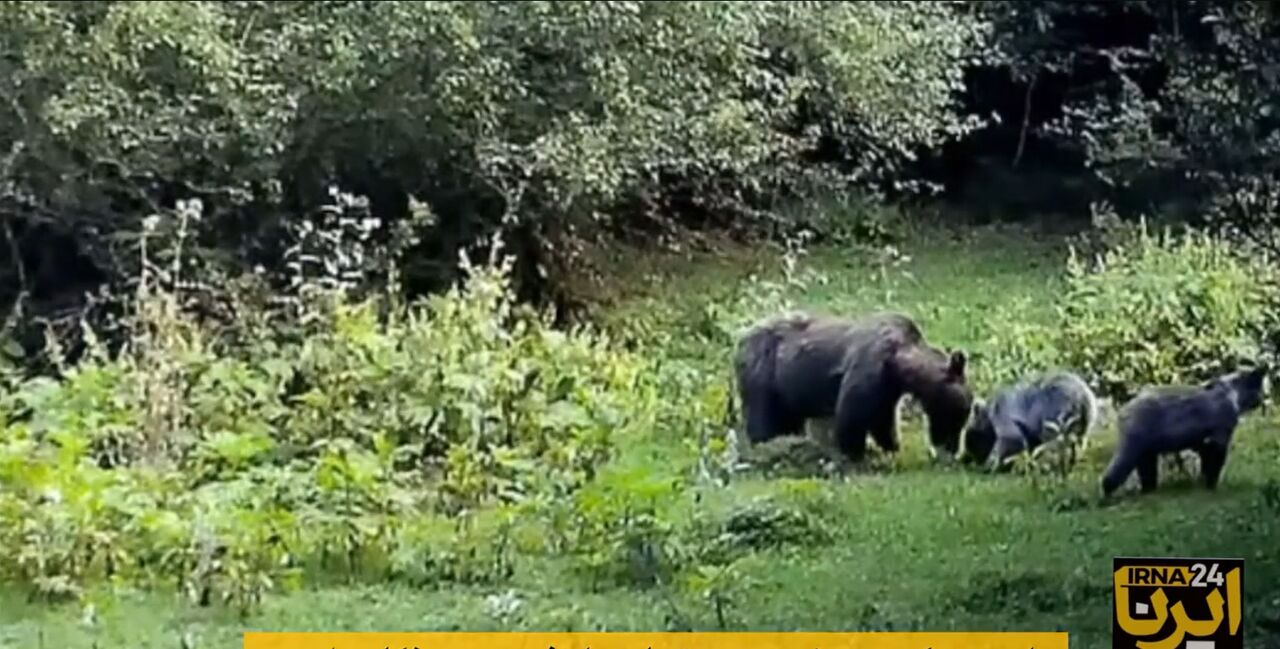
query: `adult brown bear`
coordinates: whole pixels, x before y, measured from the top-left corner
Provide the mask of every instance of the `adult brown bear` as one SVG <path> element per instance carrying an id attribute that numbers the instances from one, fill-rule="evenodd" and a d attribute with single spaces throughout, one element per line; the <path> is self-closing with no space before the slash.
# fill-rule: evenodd
<path id="1" fill-rule="evenodd" d="M 916 322 L 901 313 L 880 312 L 856 320 L 804 313 L 774 317 L 757 324 L 740 339 L 735 360 L 735 373 L 749 442 L 758 443 L 778 436 L 803 434 L 805 420 L 834 418 L 834 438 L 839 449 L 855 463 L 864 457 L 868 432 L 880 448 L 890 453 L 898 451 L 897 410 L 903 394 L 911 394 L 919 401 L 929 421 L 929 437 L 936 454 L 954 457 L 958 449 L 961 431 L 969 417 L 974 398 L 965 378 L 966 355 L 960 350 L 947 353 L 928 344 Z"/>

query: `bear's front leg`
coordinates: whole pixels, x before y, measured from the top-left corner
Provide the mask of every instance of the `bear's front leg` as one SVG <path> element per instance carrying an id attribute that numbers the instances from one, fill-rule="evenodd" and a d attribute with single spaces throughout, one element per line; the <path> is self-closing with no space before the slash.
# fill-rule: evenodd
<path id="1" fill-rule="evenodd" d="M 1222 471 L 1225 465 L 1227 454 L 1227 447 L 1216 442 L 1206 441 L 1200 445 L 1198 452 L 1203 483 L 1206 488 L 1212 490 L 1216 489 L 1220 479 Z"/>
<path id="2" fill-rule="evenodd" d="M 842 399 L 837 406 L 833 432 L 838 449 L 851 461 L 855 463 L 860 462 L 865 458 L 867 449 L 867 435 L 866 416 L 860 413 L 855 401 L 851 399 Z"/>
<path id="3" fill-rule="evenodd" d="M 898 401 L 896 399 L 884 405 L 881 405 L 872 417 L 870 433 L 877 446 L 887 453 L 897 453 L 900 449 L 896 425 L 897 423 Z"/>
<path id="4" fill-rule="evenodd" d="M 989 470 L 1000 472 L 1011 467 L 1011 459 L 1027 450 L 1026 440 L 1020 435 L 1012 435 L 1006 434 L 998 437 L 991 456 Z"/>
<path id="5" fill-rule="evenodd" d="M 865 458 L 867 449 L 867 440 L 866 431 L 856 426 L 837 427 L 835 437 L 838 448 L 850 461 L 855 463 L 860 462 Z"/>
<path id="6" fill-rule="evenodd" d="M 862 461 L 866 455 L 867 435 L 878 422 L 886 409 L 892 414 L 896 414 L 897 395 L 889 392 L 883 384 L 884 378 L 882 374 L 854 368 L 844 374 L 836 401 L 834 433 L 840 450 L 856 463 Z M 896 439 L 887 443 L 892 447 L 896 447 Z"/>

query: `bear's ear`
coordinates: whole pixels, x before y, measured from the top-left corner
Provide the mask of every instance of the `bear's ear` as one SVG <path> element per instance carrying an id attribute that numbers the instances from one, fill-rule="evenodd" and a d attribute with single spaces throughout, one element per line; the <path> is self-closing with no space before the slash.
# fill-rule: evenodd
<path id="1" fill-rule="evenodd" d="M 1264 361 L 1259 363 L 1254 370 L 1258 377 L 1265 378 L 1270 371 L 1270 364 Z"/>
<path id="2" fill-rule="evenodd" d="M 950 355 L 947 371 L 948 376 L 953 379 L 963 379 L 965 376 L 965 370 L 967 362 L 967 358 L 965 354 L 962 350 L 953 350 Z"/>

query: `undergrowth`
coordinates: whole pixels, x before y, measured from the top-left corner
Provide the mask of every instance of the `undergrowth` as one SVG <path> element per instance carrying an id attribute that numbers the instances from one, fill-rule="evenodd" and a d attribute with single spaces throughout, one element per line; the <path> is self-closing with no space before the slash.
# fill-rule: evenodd
<path id="1" fill-rule="evenodd" d="M 982 365 L 976 370 L 978 383 L 991 386 L 1011 382 L 1031 372 L 1067 367 L 1082 374 L 1102 396 L 1121 404 L 1146 385 L 1199 382 L 1246 364 L 1274 361 L 1276 336 L 1280 329 L 1280 277 L 1269 259 L 1246 254 L 1223 239 L 1193 229 L 1151 231 L 1144 221 L 1133 225 L 1112 225 L 1093 231 L 1073 245 L 1060 293 L 1012 301 L 996 311 Z M 1052 302 L 1052 316 L 1045 322 L 1026 322 L 1018 317 L 1032 299 Z"/>
<path id="2" fill-rule="evenodd" d="M 134 289 L 124 326 L 131 336 L 118 354 L 94 342 L 88 355 L 53 378 L 4 377 L 11 388 L 0 401 L 0 542 L 12 550 L 0 557 L 0 576 L 38 599 L 91 601 L 117 589 L 174 590 L 198 605 L 227 605 L 247 615 L 270 593 L 337 582 L 505 588 L 533 557 L 557 558 L 589 592 L 621 588 L 650 592 L 669 609 L 672 629 L 688 627 L 691 602 L 721 628 L 735 628 L 758 573 L 747 567 L 755 556 L 787 556 L 840 544 L 849 533 L 826 470 L 791 466 L 806 459 L 793 453 L 743 481 L 768 481 L 775 489 L 712 510 L 701 501 L 739 478 L 742 466 L 729 357 L 737 334 L 757 318 L 798 306 L 798 297 L 825 285 L 827 274 L 805 264 L 804 242 L 794 242 L 776 267 L 724 288 L 725 293 L 668 305 L 650 300 L 620 328 L 583 326 L 556 331 L 549 315 L 517 304 L 499 244 L 484 265 L 463 261 L 465 280 L 448 291 L 409 305 L 357 281 L 322 281 L 305 275 L 276 303 L 250 278 L 224 284 L 223 301 L 235 318 L 201 319 L 190 309 L 179 245 Z M 1273 321 L 1264 269 L 1203 235 L 1157 236 L 1140 231 L 1108 240 L 1095 264 L 1071 263 L 1050 321 L 1021 323 L 1011 302 L 991 320 L 974 379 L 980 391 L 1050 365 L 1076 368 L 1117 398 L 1137 383 L 1200 375 L 1215 353 L 1253 354 Z M 1093 465 L 1069 456 L 1027 458 L 1019 473 L 1036 499 L 1057 513 L 1088 509 L 1094 487 Z M 902 260 L 888 247 L 865 256 L 885 284 Z M 1173 334 L 1150 324 L 1162 318 L 1199 318 Z M 1171 348 L 1168 336 L 1193 334 L 1196 342 Z M 173 218 L 199 218 L 190 206 Z M 831 459 L 808 448 L 818 465 Z"/>
<path id="3" fill-rule="evenodd" d="M 689 371 L 620 347 L 604 332 L 587 327 L 556 331 L 549 316 L 516 304 L 508 262 L 497 243 L 488 264 L 463 263 L 466 281 L 421 303 L 406 305 L 353 291 L 354 283 L 301 280 L 282 307 L 252 300 L 252 291 L 224 296 L 239 308 L 234 331 L 225 331 L 185 309 L 180 244 L 164 272 L 146 273 L 130 302 L 128 345 L 115 355 L 93 341 L 86 357 L 54 378 L 9 379 L 14 388 L 0 402 L 0 542 L 12 550 L 0 558 L 0 574 L 46 600 L 76 598 L 103 586 L 174 587 L 199 604 L 226 603 L 248 613 L 269 592 L 329 579 L 493 583 L 509 578 L 517 552 L 568 552 L 582 555 L 583 569 L 606 577 L 623 569 L 667 530 L 645 503 L 672 488 L 626 472 L 601 472 L 620 446 L 666 431 L 672 438 L 702 439 L 724 407 L 724 387 L 701 385 Z M 546 542 L 519 544 L 517 521 L 548 520 Z M 664 395 L 700 392 L 701 398 L 672 403 Z M 189 210 L 171 215 L 176 219 L 199 218 Z"/>

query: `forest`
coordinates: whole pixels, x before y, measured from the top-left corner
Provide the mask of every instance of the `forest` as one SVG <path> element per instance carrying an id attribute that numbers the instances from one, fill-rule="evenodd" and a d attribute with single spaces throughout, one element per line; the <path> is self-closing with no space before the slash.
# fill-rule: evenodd
<path id="1" fill-rule="evenodd" d="M 1117 442 L 1112 416 L 1075 463 L 1029 460 L 1001 476 L 931 458 L 920 404 L 900 409 L 902 449 L 851 463 L 808 435 L 743 445 L 732 355 L 749 325 L 796 308 L 850 317 L 891 310 L 911 316 L 934 346 L 966 352 L 968 380 L 977 396 L 1059 367 L 1082 375 L 1112 413 L 1147 385 L 1202 383 L 1246 364 L 1280 360 L 1280 5 L 1259 0 L 738 1 L 1 1 L 0 7 L 0 559 L 0 646 L 232 648 L 245 630 L 830 631 L 1069 631 L 1073 648 L 1110 647 L 1113 556 L 1242 556 L 1247 647 L 1280 647 L 1280 422 L 1269 408 L 1242 417 L 1221 486 L 1202 489 L 1193 465 L 1168 464 L 1157 491 L 1102 499 L 1098 482 Z"/>

